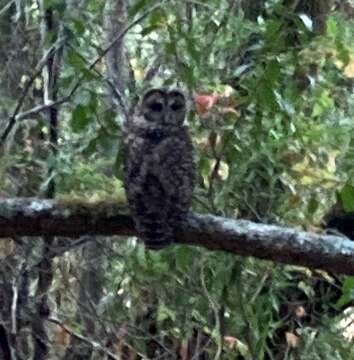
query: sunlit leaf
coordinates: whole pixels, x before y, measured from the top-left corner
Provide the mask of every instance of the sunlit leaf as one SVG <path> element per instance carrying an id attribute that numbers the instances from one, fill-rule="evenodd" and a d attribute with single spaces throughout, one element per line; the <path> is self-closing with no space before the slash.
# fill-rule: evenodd
<path id="1" fill-rule="evenodd" d="M 234 70 L 233 74 L 235 77 L 239 77 L 240 76 L 248 70 L 251 66 L 252 65 L 246 64 L 239 66 Z"/>
<path id="2" fill-rule="evenodd" d="M 307 29 L 307 30 L 312 31 L 313 29 L 313 22 L 311 18 L 306 14 L 300 14 L 299 17 L 300 18 Z"/>
<path id="3" fill-rule="evenodd" d="M 345 76 L 347 76 L 349 78 L 354 78 L 354 57 L 352 57 L 346 66 L 345 65 L 344 72 Z"/>
<path id="4" fill-rule="evenodd" d="M 333 18 L 328 18 L 326 22 L 326 30 L 328 35 L 333 38 L 336 38 L 337 36 L 338 31 L 337 20 L 336 20 Z"/>

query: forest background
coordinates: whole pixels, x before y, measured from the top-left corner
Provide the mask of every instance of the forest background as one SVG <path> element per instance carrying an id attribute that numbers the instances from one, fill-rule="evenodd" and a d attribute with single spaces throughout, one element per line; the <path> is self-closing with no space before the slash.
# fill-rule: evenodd
<path id="1" fill-rule="evenodd" d="M 316 0 L 210 0 L 206 1 L 40 0 L 0 0 L 0 196 L 8 198 L 49 198 L 79 204 L 84 200 L 94 205 L 98 201 L 124 207 L 125 197 L 122 182 L 121 126 L 142 93 L 150 86 L 178 86 L 185 92 L 190 102 L 188 121 L 194 144 L 199 177 L 192 208 L 196 212 L 320 232 L 333 217 L 346 213 L 350 235 L 354 196 L 353 164 L 354 160 L 354 1 Z M 251 359 L 354 359 L 350 311 L 353 298 L 354 278 L 336 273 L 283 264 L 185 245 L 177 244 L 158 252 L 147 251 L 134 237 L 111 237 L 87 235 L 71 242 L 66 237 L 21 237 L 16 235 L 0 239 L 0 359 Z"/>

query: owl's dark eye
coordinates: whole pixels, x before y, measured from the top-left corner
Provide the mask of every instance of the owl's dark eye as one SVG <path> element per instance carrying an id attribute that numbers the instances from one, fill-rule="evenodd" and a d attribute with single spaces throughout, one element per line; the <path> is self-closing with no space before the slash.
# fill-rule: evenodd
<path id="1" fill-rule="evenodd" d="M 149 105 L 150 110 L 152 110 L 154 112 L 162 112 L 163 108 L 163 105 L 160 103 L 156 102 Z"/>
<path id="2" fill-rule="evenodd" d="M 176 111 L 182 110 L 184 107 L 184 105 L 180 103 L 172 103 L 170 106 L 171 110 Z"/>

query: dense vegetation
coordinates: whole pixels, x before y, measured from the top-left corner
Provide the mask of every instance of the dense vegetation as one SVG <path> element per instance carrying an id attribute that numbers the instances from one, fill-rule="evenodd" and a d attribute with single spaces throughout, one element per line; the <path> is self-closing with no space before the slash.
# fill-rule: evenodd
<path id="1" fill-rule="evenodd" d="M 0 195 L 6 197 L 35 196 L 125 202 L 122 178 L 121 125 L 141 94 L 150 86 L 179 86 L 188 95 L 191 109 L 188 119 L 195 147 L 199 178 L 192 205 L 195 211 L 319 231 L 326 214 L 335 210 L 354 211 L 353 155 L 354 151 L 354 6 L 352 1 L 306 1 L 274 0 L 243 1 L 223 0 L 194 1 L 32 0 L 16 1 L 0 0 Z M 68 246 L 63 239 L 37 239 L 25 245 L 18 239 L 0 239 L 0 337 L 17 320 L 9 342 L 19 359 L 101 359 L 105 356 L 126 359 L 351 359 L 354 355 L 350 329 L 343 326 L 344 309 L 352 300 L 353 278 L 292 266 L 288 266 L 187 246 L 175 245 L 158 252 L 147 251 L 135 238 L 128 238 L 124 245 L 114 239 L 98 237 L 83 246 Z M 5 346 L 2 342 L 0 353 L 5 358 Z"/>

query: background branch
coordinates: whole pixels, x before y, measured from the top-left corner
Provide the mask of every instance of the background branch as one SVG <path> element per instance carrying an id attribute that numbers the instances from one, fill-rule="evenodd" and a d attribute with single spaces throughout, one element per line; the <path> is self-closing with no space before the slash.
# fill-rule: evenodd
<path id="1" fill-rule="evenodd" d="M 61 99 L 53 103 L 45 104 L 37 106 L 29 110 L 19 114 L 19 112 L 23 104 L 34 81 L 41 72 L 49 57 L 53 55 L 53 51 L 58 51 L 62 45 L 62 38 L 59 43 L 53 45 L 46 53 L 37 65 L 35 70 L 27 83 L 11 117 L 9 119 L 8 124 L 0 138 L 0 145 L 4 144 L 4 143 L 17 121 L 40 112 L 50 109 L 57 105 L 64 103 L 70 100 L 82 84 L 83 76 L 79 77 L 79 78 L 69 93 Z M 153 6 L 129 24 L 116 36 L 113 39 L 102 51 L 87 68 L 90 72 L 97 65 L 102 58 L 106 56 L 109 51 L 115 46 L 117 42 L 121 41 L 126 34 L 135 26 L 143 20 L 152 12 L 162 5 L 158 4 Z M 117 91 L 115 95 L 120 94 Z"/>
<path id="2" fill-rule="evenodd" d="M 29 115 L 27 111 L 24 113 L 19 114 L 31 87 L 35 80 L 41 73 L 49 58 L 62 48 L 65 39 L 60 39 L 48 49 L 38 63 L 35 69 L 29 79 L 26 83 L 23 90 L 21 95 L 4 131 L 0 138 L 0 145 L 3 145 L 11 131 L 15 125 L 17 121 Z M 45 105 L 35 111 L 31 110 L 31 114 L 37 113 L 49 108 L 54 105 L 50 103 L 50 107 Z M 22 115 L 25 114 L 25 116 Z"/>
<path id="3" fill-rule="evenodd" d="M 67 326 L 61 321 L 59 319 L 52 317 L 50 317 L 46 319 L 46 320 L 59 326 L 66 332 L 71 336 L 91 346 L 95 349 L 99 349 L 102 352 L 108 356 L 108 359 L 116 360 L 120 360 L 120 357 L 115 356 L 111 351 L 100 344 L 98 342 L 88 338 L 74 331 Z"/>

